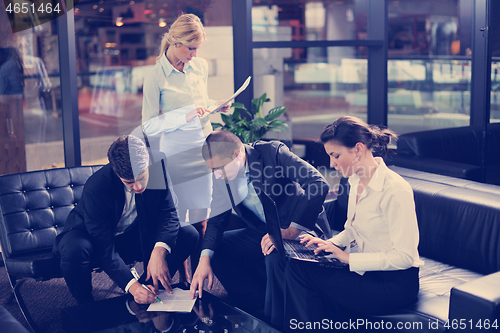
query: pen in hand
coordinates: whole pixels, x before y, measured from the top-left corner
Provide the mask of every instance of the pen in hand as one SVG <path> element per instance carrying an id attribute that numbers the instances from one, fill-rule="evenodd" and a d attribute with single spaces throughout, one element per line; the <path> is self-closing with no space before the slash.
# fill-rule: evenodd
<path id="1" fill-rule="evenodd" d="M 162 300 L 157 296 L 156 295 L 150 288 L 145 285 L 141 283 L 141 286 L 145 289 L 149 291 L 151 293 L 156 296 L 156 300 L 160 303 L 163 304 Z M 138 281 L 140 277 L 139 276 L 134 266 L 133 268 L 132 266 L 131 271 L 131 272 L 136 280 Z"/>
<path id="2" fill-rule="evenodd" d="M 143 284 L 141 284 L 141 286 L 156 296 L 156 300 L 160 303 L 163 304 L 162 300 L 157 296 L 156 295 L 152 290 L 145 285 Z"/>

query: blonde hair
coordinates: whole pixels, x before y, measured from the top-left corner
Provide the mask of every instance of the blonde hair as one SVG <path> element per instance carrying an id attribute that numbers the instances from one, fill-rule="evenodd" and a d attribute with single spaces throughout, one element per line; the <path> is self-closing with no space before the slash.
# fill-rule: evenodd
<path id="1" fill-rule="evenodd" d="M 165 33 L 162 39 L 160 47 L 160 53 L 156 60 L 157 63 L 170 45 L 180 43 L 184 45 L 189 46 L 194 43 L 206 41 L 206 34 L 202 23 L 198 16 L 191 14 L 183 14 L 174 21 L 167 33 Z"/>

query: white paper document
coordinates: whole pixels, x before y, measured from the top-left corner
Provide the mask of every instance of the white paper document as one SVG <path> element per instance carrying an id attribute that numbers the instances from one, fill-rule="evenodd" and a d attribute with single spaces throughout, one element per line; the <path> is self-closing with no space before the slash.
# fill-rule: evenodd
<path id="1" fill-rule="evenodd" d="M 239 89 L 230 97 L 222 104 L 217 107 L 213 110 L 210 110 L 210 113 L 214 113 L 219 111 L 226 105 L 231 101 L 235 99 L 239 94 L 245 90 L 250 82 L 251 78 L 251 76 L 248 76 L 248 77 Z"/>
<path id="2" fill-rule="evenodd" d="M 173 288 L 173 294 L 169 294 L 164 290 L 160 291 L 158 297 L 162 300 L 163 304 L 158 302 L 150 304 L 147 311 L 156 311 L 179 312 L 191 312 L 192 309 L 196 301 L 196 297 L 193 299 L 191 299 L 190 294 L 190 290 L 183 290 L 179 288 Z"/>

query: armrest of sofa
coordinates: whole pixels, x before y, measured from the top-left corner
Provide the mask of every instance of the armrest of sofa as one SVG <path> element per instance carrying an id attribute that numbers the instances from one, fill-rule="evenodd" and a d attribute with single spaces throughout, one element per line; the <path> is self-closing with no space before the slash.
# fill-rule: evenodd
<path id="1" fill-rule="evenodd" d="M 481 167 L 475 165 L 449 161 L 432 158 L 423 158 L 401 154 L 392 156 L 387 159 L 387 164 L 393 164 L 397 166 L 432 173 L 465 179 L 478 181 L 482 179 Z"/>
<path id="2" fill-rule="evenodd" d="M 472 320 L 475 326 L 481 320 L 482 324 L 487 318 L 491 325 L 495 319 L 500 318 L 500 272 L 496 272 L 470 282 L 452 288 L 450 297 L 449 318 L 451 324 L 453 320 L 460 322 L 461 319 L 467 321 Z"/>

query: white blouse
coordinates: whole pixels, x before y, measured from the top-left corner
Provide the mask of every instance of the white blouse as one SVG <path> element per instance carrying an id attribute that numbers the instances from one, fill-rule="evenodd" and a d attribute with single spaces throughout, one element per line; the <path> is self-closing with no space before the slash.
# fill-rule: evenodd
<path id="1" fill-rule="evenodd" d="M 145 77 L 143 91 L 142 123 L 147 134 L 153 134 L 148 132 L 148 127 L 161 127 L 163 133 L 170 132 L 178 129 L 183 130 L 197 129 L 201 127 L 199 121 L 186 122 L 185 113 L 191 111 L 193 107 L 202 107 L 207 108 L 215 104 L 215 101 L 208 98 L 207 86 L 208 76 L 208 66 L 206 60 L 199 58 L 194 58 L 184 66 L 184 71 L 181 72 L 174 68 L 165 55 L 164 53 L 160 60 L 149 74 Z M 158 118 L 160 109 L 163 114 Z M 162 124 L 154 124 L 151 122 L 159 122 Z M 185 112 L 178 112 L 181 110 Z"/>
<path id="2" fill-rule="evenodd" d="M 348 252 L 352 244 L 357 245 L 357 253 L 350 253 L 349 262 L 350 270 L 362 275 L 365 271 L 388 270 L 401 270 L 413 267 L 419 267 L 423 265 L 423 261 L 419 257 L 418 250 L 419 234 L 412 188 L 402 177 L 387 167 L 382 158 L 376 156 L 376 160 L 379 165 L 356 204 L 357 191 L 360 178 L 355 174 L 349 177 L 350 188 L 347 219 L 344 231 L 330 239 L 336 245 L 345 247 Z"/>

